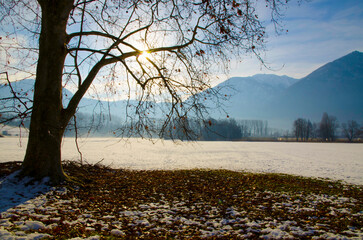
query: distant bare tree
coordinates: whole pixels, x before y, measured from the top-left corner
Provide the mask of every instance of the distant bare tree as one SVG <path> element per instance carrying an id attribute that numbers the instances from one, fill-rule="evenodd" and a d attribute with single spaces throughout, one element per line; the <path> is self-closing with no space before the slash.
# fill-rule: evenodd
<path id="1" fill-rule="evenodd" d="M 319 123 L 313 122 L 311 125 L 311 130 L 310 137 L 313 139 L 315 139 L 319 137 Z"/>
<path id="2" fill-rule="evenodd" d="M 285 130 L 287 131 L 284 131 L 282 135 L 286 142 L 288 142 L 290 134 L 289 130 Z"/>
<path id="3" fill-rule="evenodd" d="M 322 117 L 322 119 L 319 126 L 319 134 L 323 141 L 335 141 L 336 137 L 337 130 L 339 126 L 337 119 L 335 116 L 330 116 L 326 113 L 324 113 Z"/>
<path id="4" fill-rule="evenodd" d="M 257 0 L 126 0 L 8 0 L 0 2 L 0 44 L 3 61 L 0 66 L 16 79 L 35 77 L 35 84 L 28 144 L 20 175 L 38 178 L 49 177 L 55 184 L 67 178 L 61 166 L 61 144 L 64 131 L 77 110 L 78 105 L 86 92 L 93 89 L 96 93 L 106 91 L 110 95 L 122 95 L 129 98 L 136 97 L 137 103 L 128 103 L 128 124 L 132 130 L 149 136 L 154 119 L 149 116 L 156 111 L 154 101 L 165 102 L 165 108 L 160 110 L 165 120 L 160 131 L 161 137 L 170 124 L 182 124 L 181 128 L 188 127 L 182 120 L 192 117 L 205 118 L 206 113 L 203 102 L 198 93 L 209 88 L 212 74 L 226 68 L 233 53 L 236 57 L 246 53 L 254 53 L 261 61 L 260 52 L 263 48 L 265 36 L 265 29 L 258 15 L 256 6 Z M 264 0 L 263 3 L 271 14 L 273 23 L 277 25 L 287 0 Z M 66 86 L 74 86 L 75 93 L 65 105 L 62 98 L 62 89 Z"/>
<path id="5" fill-rule="evenodd" d="M 342 126 L 343 133 L 348 140 L 350 142 L 351 142 L 356 138 L 359 136 L 360 132 L 360 128 L 359 124 L 355 121 L 353 120 L 351 120 L 346 123 L 343 123 Z"/>
<path id="6" fill-rule="evenodd" d="M 305 130 L 305 139 L 307 142 L 310 138 L 312 134 L 313 130 L 313 125 L 311 121 L 309 120 L 307 120 Z"/>
<path id="7" fill-rule="evenodd" d="M 300 137 L 302 139 L 304 120 L 305 119 L 299 118 L 295 120 L 293 124 L 293 131 L 296 138 L 296 141 L 298 141 Z"/>
<path id="8" fill-rule="evenodd" d="M 299 137 L 301 141 L 308 141 L 311 136 L 313 128 L 313 125 L 310 120 L 302 119 L 303 118 L 299 118 L 295 120 L 293 124 L 293 131 L 296 138 L 296 141 L 299 141 Z"/>

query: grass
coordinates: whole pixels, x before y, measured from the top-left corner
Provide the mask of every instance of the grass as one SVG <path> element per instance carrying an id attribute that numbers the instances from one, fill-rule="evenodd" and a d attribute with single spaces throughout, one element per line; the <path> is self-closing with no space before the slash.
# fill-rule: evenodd
<path id="1" fill-rule="evenodd" d="M 355 236 L 356 231 L 361 233 L 363 228 L 363 201 L 362 186 L 345 184 L 341 182 L 279 174 L 261 174 L 220 170 L 209 170 L 201 169 L 164 171 L 166 170 L 141 171 L 114 169 L 99 165 L 81 165 L 68 161 L 64 166 L 65 172 L 83 184 L 77 186 L 68 184 L 66 194 L 58 194 L 56 200 L 68 202 L 54 214 L 53 218 L 61 217 L 55 228 L 41 230 L 50 234 L 56 239 L 64 239 L 97 235 L 104 239 L 117 239 L 110 231 L 116 227 L 126 234 L 120 238 L 133 239 L 162 239 L 175 238 L 200 239 L 205 232 L 214 230 L 210 224 L 227 218 L 230 223 L 225 223 L 219 235 L 210 235 L 211 239 L 238 238 L 247 237 L 251 240 L 265 235 L 261 229 L 268 228 L 273 229 L 284 223 L 289 222 L 293 225 L 284 230 L 294 237 L 303 238 L 321 237 L 323 233 L 339 234 L 348 237 Z M 81 214 L 91 214 L 93 220 L 85 220 L 84 224 L 68 224 L 78 219 Z M 154 208 L 167 208 L 173 211 L 162 215 Z M 170 215 L 179 217 L 168 223 L 160 219 Z M 261 227 L 248 227 L 248 221 L 258 223 Z M 6 174 L 18 168 L 8 165 Z M 298 235 L 297 228 L 308 233 L 307 235 Z M 193 220 L 195 224 L 185 224 L 184 219 Z M 137 224 L 138 220 L 147 221 L 149 224 Z M 53 224 L 54 220 L 47 220 L 45 224 Z M 126 215 L 130 212 L 136 212 L 136 215 Z M 233 215 L 231 209 L 239 214 Z M 107 220 L 104 216 L 113 216 Z M 54 203 L 54 198 L 49 204 Z"/>

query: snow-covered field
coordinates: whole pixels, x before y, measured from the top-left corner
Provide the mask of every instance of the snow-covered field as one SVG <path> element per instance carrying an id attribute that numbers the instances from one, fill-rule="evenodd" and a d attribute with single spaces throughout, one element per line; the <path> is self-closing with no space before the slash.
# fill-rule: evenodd
<path id="1" fill-rule="evenodd" d="M 294 197 L 284 193 L 263 192 L 251 194 L 260 202 L 260 195 L 264 195 L 263 200 L 276 199 L 271 209 L 289 213 L 293 215 L 311 216 L 308 221 L 288 221 L 270 218 L 262 219 L 250 214 L 242 207 L 237 205 L 226 209 L 208 205 L 203 202 L 187 203 L 183 201 L 168 202 L 162 199 L 158 202 L 144 203 L 135 208 L 123 210 L 114 215 L 102 212 L 82 212 L 79 207 L 81 202 L 75 198 L 63 200 L 60 196 L 68 192 L 65 188 L 50 188 L 42 183 L 31 185 L 26 184 L 28 180 L 24 179 L 20 182 L 12 175 L 0 181 L 0 239 L 19 239 L 32 240 L 52 237 L 55 232 L 65 226 L 79 227 L 85 225 L 85 230 L 91 233 L 98 227 L 102 227 L 101 231 L 107 232 L 115 237 L 122 237 L 126 235 L 124 231 L 129 225 L 134 228 L 143 229 L 147 232 L 174 231 L 171 226 L 182 226 L 180 232 L 191 228 L 200 233 L 201 238 L 229 235 L 244 239 L 252 238 L 256 232 L 264 239 L 285 239 L 302 238 L 323 239 L 362 239 L 362 229 L 351 226 L 340 234 L 336 233 L 326 225 L 315 221 L 320 214 L 318 206 L 329 206 L 330 216 L 343 216 L 347 219 L 361 217 L 363 211 L 357 212 L 351 211 L 361 200 L 353 198 L 311 194 L 306 196 L 301 193 Z M 363 144 L 250 142 L 214 142 L 174 143 L 170 141 L 158 141 L 154 143 L 147 140 L 137 139 L 122 141 L 112 138 L 87 138 L 79 142 L 84 161 L 91 163 L 100 163 L 114 167 L 133 169 L 160 169 L 221 168 L 242 171 L 288 173 L 298 175 L 329 178 L 363 185 Z M 0 162 L 22 161 L 27 143 L 27 138 L 0 138 Z M 63 143 L 63 159 L 79 161 L 80 156 L 74 144 L 74 139 L 66 138 Z M 96 235 L 87 238 L 83 236 L 71 239 L 99 240 L 100 236 Z M 256 204 L 256 214 L 264 211 L 266 205 Z M 190 213 L 196 210 L 205 208 L 204 215 L 198 216 Z M 122 218 L 123 222 L 116 220 Z"/>
<path id="2" fill-rule="evenodd" d="M 183 169 L 200 168 L 225 169 L 241 171 L 285 173 L 306 176 L 327 178 L 344 181 L 355 184 L 363 184 L 363 144 L 327 143 L 296 143 L 274 142 L 202 142 L 186 143 L 167 141 L 152 142 L 147 140 L 137 139 L 121 140 L 113 138 L 88 138 L 79 140 L 80 149 L 83 155 L 83 159 L 89 163 L 96 163 L 101 161 L 102 164 L 118 168 L 139 169 Z M 21 161 L 24 155 L 27 138 L 0 138 L 0 162 L 13 161 Z M 78 161 L 80 157 L 75 146 L 74 138 L 66 138 L 63 143 L 62 151 L 62 159 Z"/>

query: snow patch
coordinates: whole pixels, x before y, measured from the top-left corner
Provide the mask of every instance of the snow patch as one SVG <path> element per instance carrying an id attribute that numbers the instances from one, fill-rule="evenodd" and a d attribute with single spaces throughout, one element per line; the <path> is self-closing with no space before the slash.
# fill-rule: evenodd
<path id="1" fill-rule="evenodd" d="M 111 235 L 116 236 L 125 236 L 126 234 L 122 231 L 118 229 L 114 229 L 110 231 Z"/>
<path id="2" fill-rule="evenodd" d="M 36 221 L 27 221 L 24 223 L 25 224 L 18 227 L 23 231 L 33 230 L 37 230 L 44 229 L 45 227 L 45 226 L 42 222 Z"/>

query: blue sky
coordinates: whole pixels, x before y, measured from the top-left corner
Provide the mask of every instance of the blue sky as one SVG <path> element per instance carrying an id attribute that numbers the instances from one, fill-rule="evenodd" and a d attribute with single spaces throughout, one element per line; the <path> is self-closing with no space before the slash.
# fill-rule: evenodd
<path id="1" fill-rule="evenodd" d="M 245 57 L 241 63 L 232 63 L 230 73 L 228 77 L 237 76 L 249 76 L 261 73 L 267 73 L 281 75 L 286 75 L 297 78 L 302 78 L 321 66 L 356 50 L 363 52 L 363 0 L 315 0 L 305 1 L 299 6 L 295 1 L 287 8 L 283 22 L 284 27 L 289 32 L 276 36 L 271 23 L 267 28 L 268 37 L 266 47 L 266 51 L 262 56 L 266 63 L 272 70 L 265 69 L 254 57 L 249 56 Z"/>

